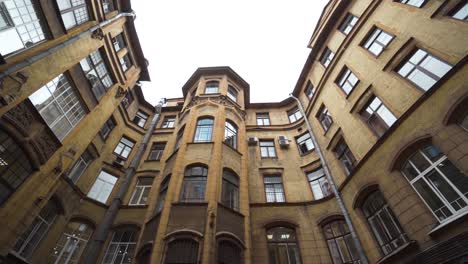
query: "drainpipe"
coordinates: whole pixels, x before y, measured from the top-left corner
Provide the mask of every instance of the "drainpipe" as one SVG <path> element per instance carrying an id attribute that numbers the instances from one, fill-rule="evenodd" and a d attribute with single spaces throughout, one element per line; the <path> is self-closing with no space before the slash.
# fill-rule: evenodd
<path id="1" fill-rule="evenodd" d="M 95 31 L 117 20 L 122 17 L 134 17 L 136 16 L 134 11 L 131 12 L 121 13 L 110 19 L 104 21 L 92 27 L 87 30 L 83 31 L 76 35 L 50 48 L 23 60 L 22 61 L 11 66 L 2 72 L 0 72 L 0 83 L 5 77 L 18 71 L 42 59 L 83 38 L 87 37 Z"/>
<path id="2" fill-rule="evenodd" d="M 355 229 L 348 212 L 342 199 L 338 188 L 337 188 L 333 178 L 332 178 L 326 161 L 321 150 L 320 146 L 317 141 L 314 133 L 307 117 L 303 108 L 301 101 L 296 97 L 292 94 L 290 94 L 290 97 L 296 100 L 300 111 L 305 121 L 307 128 L 316 151 L 319 156 L 322 166 L 322 167 L 333 192 L 337 202 L 344 217 L 347 224 L 356 247 L 362 264 L 368 264 L 368 260 L 362 245 L 356 234 Z"/>
<path id="3" fill-rule="evenodd" d="M 139 146 L 135 155 L 125 172 L 125 176 L 123 177 L 116 195 L 113 199 L 102 220 L 97 227 L 85 250 L 83 253 L 83 263 L 89 264 L 97 262 L 103 246 L 108 236 L 110 230 L 118 213 L 119 209 L 122 204 L 124 197 L 128 190 L 133 177 L 135 176 L 136 170 L 141 160 L 150 140 L 152 134 L 160 117 L 161 107 L 166 103 L 166 99 L 164 97 L 155 107 L 155 114 L 145 135 L 142 142 Z"/>

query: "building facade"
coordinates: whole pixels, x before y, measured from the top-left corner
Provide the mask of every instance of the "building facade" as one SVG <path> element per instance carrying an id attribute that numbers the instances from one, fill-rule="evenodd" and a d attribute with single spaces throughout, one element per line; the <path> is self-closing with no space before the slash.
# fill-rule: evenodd
<path id="1" fill-rule="evenodd" d="M 138 42 L 129 1 L 38 1 L 9 0 L 0 2 L 0 9 L 6 18 L 0 29 L 0 38 L 18 39 L 7 46 L 1 42 L 0 170 L 1 204 L 0 260 L 4 263 L 455 263 L 468 262 L 468 94 L 466 61 L 468 52 L 468 3 L 459 0 L 403 1 L 382 0 L 330 1 L 325 8 L 309 43 L 311 51 L 292 93 L 292 97 L 276 103 L 251 103 L 249 84 L 229 67 L 198 68 L 182 88 L 183 97 L 168 99 L 164 105 L 152 106 L 144 100 L 138 81 L 148 81 L 147 63 Z M 333 186 L 338 190 L 345 209 L 339 205 Z"/>

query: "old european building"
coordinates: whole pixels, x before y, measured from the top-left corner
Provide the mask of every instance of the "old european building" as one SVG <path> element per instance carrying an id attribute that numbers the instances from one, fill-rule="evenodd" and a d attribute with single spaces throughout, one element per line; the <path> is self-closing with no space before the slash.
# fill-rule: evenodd
<path id="1" fill-rule="evenodd" d="M 290 98 L 277 103 L 251 103 L 249 84 L 229 67 L 198 68 L 182 88 L 183 96 L 153 107 L 145 101 L 138 81 L 150 81 L 147 67 L 134 26 L 134 16 L 129 1 L 97 0 L 5 0 L 0 2 L 0 263 L 288 263 L 468 263 L 468 70 L 466 65 L 468 50 L 468 2 L 459 0 L 380 0 L 330 1 L 325 8 L 309 43 L 311 50 Z"/>

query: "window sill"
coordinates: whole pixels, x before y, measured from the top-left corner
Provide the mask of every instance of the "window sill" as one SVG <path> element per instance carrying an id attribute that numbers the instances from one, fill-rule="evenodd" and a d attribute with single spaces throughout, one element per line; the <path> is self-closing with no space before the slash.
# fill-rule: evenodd
<path id="1" fill-rule="evenodd" d="M 182 201 L 178 202 L 175 202 L 171 204 L 174 206 L 207 206 L 208 204 L 208 202 L 202 201 L 197 201 L 191 202 Z"/>
<path id="2" fill-rule="evenodd" d="M 432 229 L 428 234 L 429 236 L 433 236 L 438 234 L 443 230 L 453 225 L 462 221 L 468 217 L 468 209 L 467 207 L 464 211 L 459 213 L 460 214 L 454 215 L 451 219 L 444 221 L 446 222 L 441 223 Z"/>
<path id="3" fill-rule="evenodd" d="M 223 204 L 224 203 L 218 202 L 218 205 L 223 208 L 233 213 L 242 217 L 246 217 L 241 213 L 240 212 L 238 208 L 237 210 Z"/>
<path id="4" fill-rule="evenodd" d="M 146 159 L 148 160 L 144 160 L 144 162 L 160 162 L 161 160 L 162 159 L 156 160 L 150 160 Z"/>
<path id="5" fill-rule="evenodd" d="M 130 204 L 126 205 L 121 205 L 120 208 L 123 209 L 143 209 L 148 208 L 148 205 L 131 204 Z"/>
<path id="6" fill-rule="evenodd" d="M 234 151 L 241 156 L 242 156 L 242 153 L 241 153 L 235 148 L 223 141 L 223 145 L 227 146 L 229 148 L 233 151 Z"/>
<path id="7" fill-rule="evenodd" d="M 383 257 L 375 263 L 377 264 L 381 264 L 388 263 L 393 261 L 394 262 L 396 257 L 401 255 L 404 251 L 412 250 L 413 249 L 417 246 L 417 242 L 413 240 L 411 241 L 410 241 L 398 248 L 389 254 Z"/>
<path id="8" fill-rule="evenodd" d="M 194 145 L 201 144 L 214 144 L 214 142 L 212 141 L 204 141 L 202 142 L 188 142 L 187 145 L 196 144 Z"/>
<path id="9" fill-rule="evenodd" d="M 17 253 L 13 251 L 10 251 L 9 253 L 9 257 L 10 256 L 16 260 L 18 261 L 18 263 L 26 264 L 30 264 L 32 263 L 28 260 L 24 258 Z"/>
<path id="10" fill-rule="evenodd" d="M 303 153 L 300 153 L 301 158 L 302 157 L 312 153 L 315 151 L 315 148 L 313 149 Z"/>

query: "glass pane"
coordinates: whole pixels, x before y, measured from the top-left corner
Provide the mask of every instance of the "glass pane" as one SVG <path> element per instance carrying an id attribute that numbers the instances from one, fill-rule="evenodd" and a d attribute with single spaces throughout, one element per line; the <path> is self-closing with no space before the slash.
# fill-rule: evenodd
<path id="1" fill-rule="evenodd" d="M 457 168 L 447 159 L 437 165 L 437 168 L 451 181 L 453 185 L 455 185 L 460 192 L 464 194 L 464 196 L 468 198 L 468 177 L 464 174 Z"/>
<path id="2" fill-rule="evenodd" d="M 441 221 L 448 217 L 452 215 L 452 214 L 440 199 L 421 178 L 420 180 L 416 181 L 413 185 L 418 193 L 419 193 L 427 204 Z"/>
<path id="3" fill-rule="evenodd" d="M 413 165 L 421 172 L 422 172 L 427 169 L 430 165 L 426 158 L 425 159 L 419 151 L 415 153 L 410 159 Z"/>
<path id="4" fill-rule="evenodd" d="M 437 189 L 452 206 L 455 210 L 458 210 L 466 206 L 466 204 L 454 190 L 440 174 L 435 170 L 433 170 L 428 173 L 427 177 L 433 186 L 433 187 Z"/>

